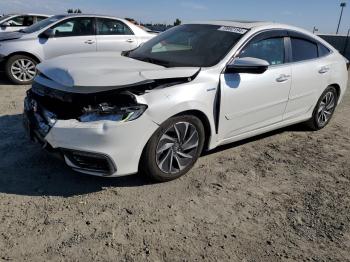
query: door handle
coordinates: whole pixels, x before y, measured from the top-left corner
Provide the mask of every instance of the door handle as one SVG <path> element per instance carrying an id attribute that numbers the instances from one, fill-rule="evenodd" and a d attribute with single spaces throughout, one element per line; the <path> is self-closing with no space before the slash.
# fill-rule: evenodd
<path id="1" fill-rule="evenodd" d="M 88 44 L 93 44 L 96 42 L 92 40 L 87 40 L 83 43 Z"/>
<path id="2" fill-rule="evenodd" d="M 285 82 L 289 80 L 290 76 L 291 75 L 287 75 L 283 74 L 279 76 L 276 80 L 278 82 Z"/>
<path id="3" fill-rule="evenodd" d="M 321 68 L 318 72 L 321 74 L 327 73 L 330 69 L 329 67 L 325 66 L 321 67 Z"/>
<path id="4" fill-rule="evenodd" d="M 127 40 L 126 41 L 126 42 L 131 43 L 135 42 L 134 41 L 133 39 L 129 39 Z"/>

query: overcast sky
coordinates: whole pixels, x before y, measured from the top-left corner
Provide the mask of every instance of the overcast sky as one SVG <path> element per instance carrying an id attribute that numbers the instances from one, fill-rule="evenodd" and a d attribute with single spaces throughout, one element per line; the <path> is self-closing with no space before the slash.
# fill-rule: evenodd
<path id="1" fill-rule="evenodd" d="M 114 15 L 120 17 L 131 17 L 143 22 L 150 22 L 171 23 L 177 18 L 186 21 L 222 19 L 265 20 L 287 23 L 303 27 L 311 31 L 314 25 L 323 33 L 335 33 L 340 13 L 340 0 L 200 0 L 142 0 L 129 0 L 125 1 L 115 0 L 0 0 L 0 13 L 6 13 L 29 12 L 52 14 L 63 13 L 69 8 L 79 8 L 85 13 L 94 13 Z M 350 27 L 350 2 L 344 10 L 343 18 L 341 26 L 341 33 L 345 34 Z"/>

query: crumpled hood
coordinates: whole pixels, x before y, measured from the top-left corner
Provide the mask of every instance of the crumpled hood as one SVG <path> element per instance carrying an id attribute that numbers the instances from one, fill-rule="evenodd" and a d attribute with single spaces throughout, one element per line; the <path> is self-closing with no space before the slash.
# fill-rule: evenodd
<path id="1" fill-rule="evenodd" d="M 93 53 L 85 53 L 63 56 L 48 60 L 38 65 L 37 68 L 43 77 L 45 77 L 65 87 L 65 91 L 80 92 L 86 93 L 88 87 L 94 87 L 100 91 L 104 90 L 115 89 L 136 84 L 158 79 L 181 78 L 192 77 L 201 68 L 186 68 L 182 67 L 174 68 L 169 68 L 133 59 L 123 56 L 119 53 L 113 52 L 95 52 Z"/>
<path id="2" fill-rule="evenodd" d="M 0 33 L 0 41 L 12 40 L 21 38 L 21 37 L 26 34 L 19 32 L 4 32 Z"/>

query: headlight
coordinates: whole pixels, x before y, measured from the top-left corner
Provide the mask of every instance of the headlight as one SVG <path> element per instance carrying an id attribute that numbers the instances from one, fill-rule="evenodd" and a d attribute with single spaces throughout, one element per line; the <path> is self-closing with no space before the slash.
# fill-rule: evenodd
<path id="1" fill-rule="evenodd" d="M 134 120 L 140 117 L 144 113 L 147 108 L 147 105 L 139 104 L 134 106 L 120 107 L 111 105 L 107 103 L 103 103 L 94 108 L 90 107 L 84 109 L 85 113 L 79 118 L 79 121 L 84 122 L 89 122 L 105 120 L 114 121 L 120 121 L 125 122 Z"/>

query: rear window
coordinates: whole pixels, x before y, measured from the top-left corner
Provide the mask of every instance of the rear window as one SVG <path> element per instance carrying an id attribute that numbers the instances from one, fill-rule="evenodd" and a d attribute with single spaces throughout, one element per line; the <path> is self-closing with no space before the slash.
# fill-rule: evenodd
<path id="1" fill-rule="evenodd" d="M 292 53 L 293 61 L 296 62 L 313 59 L 318 58 L 318 48 L 317 44 L 307 40 L 298 38 L 291 38 L 292 49 Z"/>

